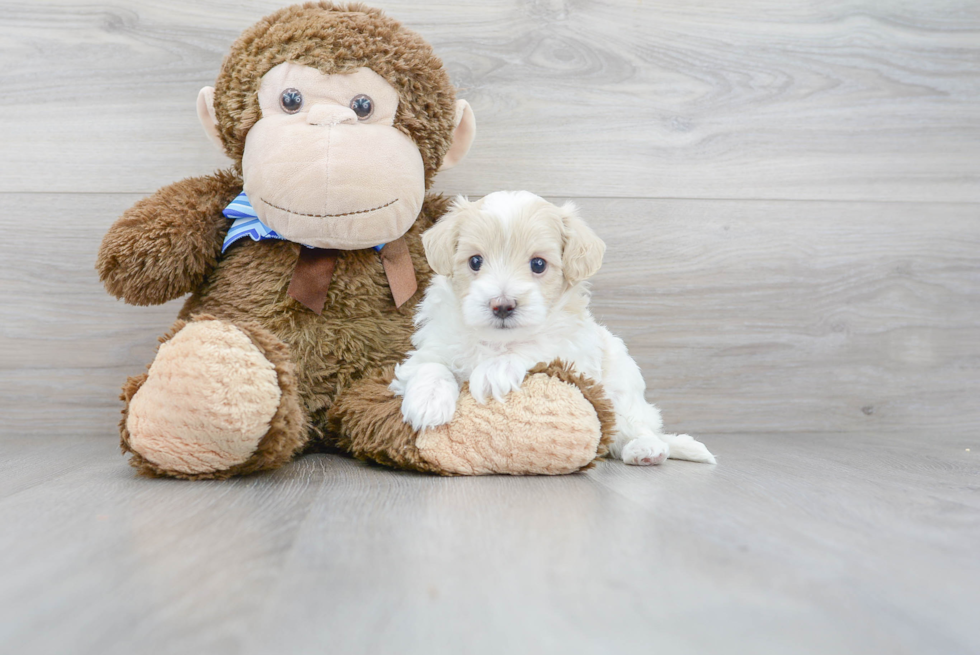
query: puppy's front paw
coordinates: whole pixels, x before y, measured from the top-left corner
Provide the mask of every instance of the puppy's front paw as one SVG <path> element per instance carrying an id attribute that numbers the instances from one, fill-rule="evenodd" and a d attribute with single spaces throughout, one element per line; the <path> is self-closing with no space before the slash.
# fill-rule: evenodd
<path id="1" fill-rule="evenodd" d="M 636 465 L 658 465 L 664 462 L 670 453 L 670 449 L 666 443 L 658 438 L 650 436 L 637 438 L 626 444 L 622 451 L 622 459 L 625 464 Z"/>
<path id="2" fill-rule="evenodd" d="M 505 396 L 511 392 L 520 388 L 527 372 L 528 367 L 516 357 L 503 356 L 492 359 L 477 366 L 472 373 L 469 381 L 471 394 L 480 404 L 485 403 L 489 394 L 499 402 L 504 402 Z"/>
<path id="3" fill-rule="evenodd" d="M 444 372 L 424 371 L 409 380 L 404 386 L 404 395 L 401 407 L 404 422 L 409 424 L 416 430 L 439 426 L 451 421 L 455 413 L 459 390 L 457 382 L 448 371 Z"/>

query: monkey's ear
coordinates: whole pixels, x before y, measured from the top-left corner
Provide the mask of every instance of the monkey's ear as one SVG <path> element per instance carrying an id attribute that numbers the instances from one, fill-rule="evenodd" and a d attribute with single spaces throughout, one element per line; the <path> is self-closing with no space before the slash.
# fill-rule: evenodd
<path id="1" fill-rule="evenodd" d="M 475 138 L 476 131 L 475 116 L 467 101 L 459 99 L 456 105 L 455 127 L 451 147 L 444 157 L 443 162 L 439 170 L 446 170 L 453 167 L 465 157 Z"/>
<path id="2" fill-rule="evenodd" d="M 597 272 L 601 266 L 605 250 L 605 244 L 585 222 L 579 217 L 577 208 L 573 203 L 569 202 L 559 208 L 563 223 L 564 241 L 562 256 L 562 266 L 564 276 L 569 283 L 573 284 L 589 278 Z"/>
<path id="3" fill-rule="evenodd" d="M 459 196 L 451 206 L 449 211 L 431 228 L 423 234 L 422 240 L 427 260 L 431 269 L 439 275 L 450 276 L 453 270 L 453 263 L 459 236 L 459 219 L 460 213 L 469 203 L 463 196 Z"/>
<path id="4" fill-rule="evenodd" d="M 217 120 L 213 101 L 215 88 L 208 86 L 201 89 L 198 96 L 197 103 L 197 111 L 198 117 L 209 139 L 223 153 L 225 149 L 220 137 L 217 126 Z"/>

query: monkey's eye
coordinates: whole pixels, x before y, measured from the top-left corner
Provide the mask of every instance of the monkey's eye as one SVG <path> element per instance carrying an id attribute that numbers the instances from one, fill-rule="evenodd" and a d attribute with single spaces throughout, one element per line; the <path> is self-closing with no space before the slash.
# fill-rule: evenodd
<path id="1" fill-rule="evenodd" d="M 479 271 L 482 265 L 483 261 L 482 256 L 478 255 L 473 255 L 469 260 L 469 266 L 474 272 Z"/>
<path id="2" fill-rule="evenodd" d="M 535 257 L 530 260 L 530 267 L 533 273 L 538 274 L 542 274 L 546 269 L 547 263 L 544 259 L 539 257 Z"/>
<path id="3" fill-rule="evenodd" d="M 294 88 L 288 88 L 281 93 L 280 100 L 280 106 L 285 113 L 294 114 L 298 112 L 302 106 L 303 102 L 303 97 L 301 92 Z"/>
<path id="4" fill-rule="evenodd" d="M 350 107 L 358 117 L 359 120 L 365 120 L 370 117 L 373 113 L 374 108 L 372 99 L 369 96 L 361 94 L 352 99 L 350 103 Z"/>

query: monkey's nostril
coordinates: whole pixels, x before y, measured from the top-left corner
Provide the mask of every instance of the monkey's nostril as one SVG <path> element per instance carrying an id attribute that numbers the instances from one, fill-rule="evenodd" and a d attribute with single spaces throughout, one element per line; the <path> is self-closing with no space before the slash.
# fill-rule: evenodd
<path id="1" fill-rule="evenodd" d="M 316 104 L 311 107 L 307 116 L 307 121 L 310 125 L 326 127 L 344 123 L 353 124 L 357 123 L 357 116 L 351 108 L 337 106 L 326 104 Z"/>

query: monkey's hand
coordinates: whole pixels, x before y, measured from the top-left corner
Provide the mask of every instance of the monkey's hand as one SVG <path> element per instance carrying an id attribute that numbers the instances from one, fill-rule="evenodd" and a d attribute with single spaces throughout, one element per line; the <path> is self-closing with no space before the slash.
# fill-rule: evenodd
<path id="1" fill-rule="evenodd" d="M 102 241 L 96 266 L 101 280 L 110 294 L 134 305 L 161 304 L 190 292 L 199 286 L 216 263 L 230 222 L 220 213 L 240 192 L 242 185 L 241 177 L 231 171 L 220 171 L 212 175 L 186 179 L 164 187 L 127 210 L 112 226 Z"/>

